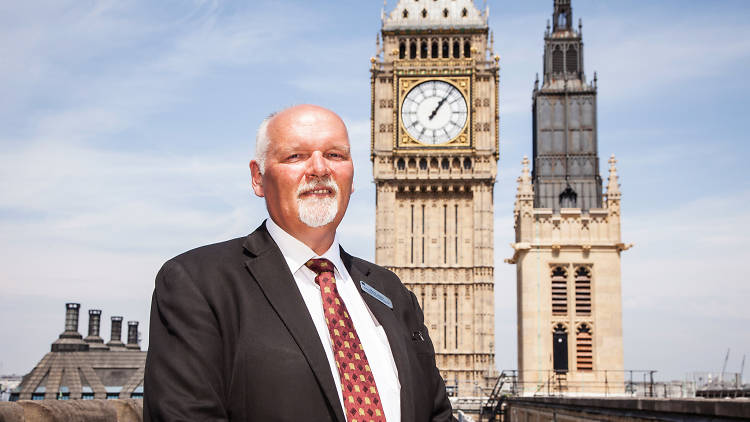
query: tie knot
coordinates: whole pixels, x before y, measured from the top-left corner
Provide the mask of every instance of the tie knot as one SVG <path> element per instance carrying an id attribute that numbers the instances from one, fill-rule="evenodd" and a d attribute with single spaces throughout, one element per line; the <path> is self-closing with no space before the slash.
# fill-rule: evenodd
<path id="1" fill-rule="evenodd" d="M 333 273 L 335 267 L 332 262 L 324 258 L 319 259 L 311 259 L 305 263 L 305 267 L 306 266 L 318 275 L 322 273 L 327 272 Z"/>

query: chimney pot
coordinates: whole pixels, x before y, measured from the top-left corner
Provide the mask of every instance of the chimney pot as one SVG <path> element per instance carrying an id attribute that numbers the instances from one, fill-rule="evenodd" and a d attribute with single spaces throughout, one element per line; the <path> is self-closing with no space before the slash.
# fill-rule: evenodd
<path id="1" fill-rule="evenodd" d="M 90 309 L 89 313 L 88 336 L 83 340 L 89 344 L 89 350 L 106 350 L 109 348 L 104 345 L 104 340 L 100 337 L 101 317 L 102 310 L 96 309 Z"/>
<path id="2" fill-rule="evenodd" d="M 109 343 L 106 344 L 112 349 L 125 347 L 121 340 L 122 324 L 123 316 L 111 316 L 111 339 Z"/>
<path id="3" fill-rule="evenodd" d="M 78 321 L 80 305 L 79 303 L 66 303 L 66 312 L 65 327 L 65 331 L 77 332 L 78 328 Z"/>
<path id="4" fill-rule="evenodd" d="M 131 349 L 140 350 L 138 339 L 138 325 L 139 325 L 138 321 L 128 321 L 128 335 L 126 348 Z"/>
<path id="5" fill-rule="evenodd" d="M 93 309 L 89 309 L 89 315 L 88 336 L 93 337 L 98 337 L 100 332 L 100 324 L 101 310 Z"/>
<path id="6" fill-rule="evenodd" d="M 65 330 L 51 346 L 51 352 L 88 351 L 88 345 L 82 341 L 82 337 L 80 333 L 78 333 L 78 320 L 80 305 L 79 303 L 66 303 Z"/>

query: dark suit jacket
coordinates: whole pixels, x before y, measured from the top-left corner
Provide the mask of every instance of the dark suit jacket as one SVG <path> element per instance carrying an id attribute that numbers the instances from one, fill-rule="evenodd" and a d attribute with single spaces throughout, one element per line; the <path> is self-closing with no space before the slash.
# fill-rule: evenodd
<path id="1" fill-rule="evenodd" d="M 291 273 L 279 249 L 268 233 L 264 223 L 249 236 L 195 249 L 169 260 L 158 273 L 152 302 L 149 345 L 144 382 L 144 421 L 206 420 L 217 421 L 345 421 L 329 364 L 312 320 Z M 434 349 L 423 321 L 423 314 L 414 295 L 406 289 L 395 274 L 381 267 L 349 255 L 341 249 L 342 260 L 358 288 L 361 279 L 392 300 L 393 310 L 360 289 L 361 295 L 386 332 L 397 368 L 401 390 L 401 416 L 403 421 L 446 421 L 451 419 L 451 410 L 444 384 L 435 365 Z"/>

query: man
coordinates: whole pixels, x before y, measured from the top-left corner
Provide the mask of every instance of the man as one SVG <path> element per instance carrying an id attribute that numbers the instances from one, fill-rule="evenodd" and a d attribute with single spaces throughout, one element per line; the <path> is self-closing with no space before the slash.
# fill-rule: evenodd
<path id="1" fill-rule="evenodd" d="M 336 229 L 344 216 L 352 190 L 353 168 L 347 131 L 343 121 L 334 113 L 318 106 L 300 105 L 279 112 L 262 123 L 257 135 L 256 158 L 250 164 L 254 194 L 264 198 L 270 218 L 249 236 L 192 250 L 165 263 L 157 276 L 151 311 L 150 342 L 145 372 L 144 420 L 149 421 L 197 420 L 364 421 L 442 421 L 451 419 L 451 410 L 443 382 L 435 365 L 434 352 L 417 300 L 392 272 L 347 254 L 338 244 Z"/>

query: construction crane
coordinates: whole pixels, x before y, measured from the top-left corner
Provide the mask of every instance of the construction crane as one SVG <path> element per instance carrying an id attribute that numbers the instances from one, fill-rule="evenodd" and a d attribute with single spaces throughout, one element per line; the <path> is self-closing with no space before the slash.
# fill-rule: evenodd
<path id="1" fill-rule="evenodd" d="M 743 383 L 743 376 L 745 361 L 745 357 L 746 357 L 743 353 L 743 359 L 742 357 L 741 365 L 739 373 L 739 382 L 742 383 Z"/>
<path id="2" fill-rule="evenodd" d="M 730 348 L 728 348 L 727 351 L 722 368 L 722 369 L 719 375 L 719 384 L 721 385 L 723 382 L 724 373 L 725 373 L 727 365 L 730 352 Z"/>

